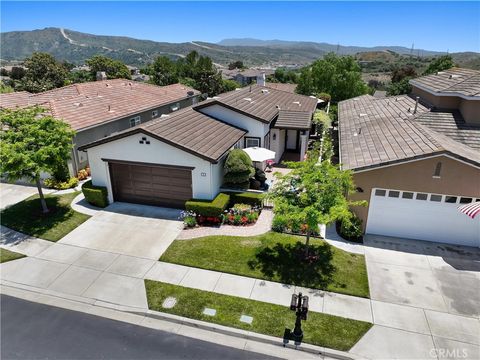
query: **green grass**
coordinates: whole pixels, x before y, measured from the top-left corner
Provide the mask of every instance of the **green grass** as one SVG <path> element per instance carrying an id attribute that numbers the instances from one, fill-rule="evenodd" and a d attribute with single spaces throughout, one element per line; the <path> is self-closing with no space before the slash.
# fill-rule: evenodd
<path id="1" fill-rule="evenodd" d="M 18 253 L 5 249 L 1 248 L 3 249 L 0 249 L 0 263 L 2 263 L 18 259 L 25 257 L 25 255 Z"/>
<path id="2" fill-rule="evenodd" d="M 145 280 L 149 309 L 154 310 L 242 329 L 278 337 L 283 337 L 285 327 L 293 329 L 295 321 L 295 316 L 294 312 L 283 306 L 208 292 L 149 280 Z M 302 326 L 304 331 L 304 342 L 320 346 L 341 350 L 349 350 L 363 335 L 373 325 L 366 322 L 358 321 L 320 313 L 309 312 L 307 321 L 303 322 Z M 170 296 L 177 298 L 177 304 L 171 309 L 162 308 L 163 299 Z M 253 321 L 251 325 L 238 321 L 241 315 L 253 316 Z M 216 316 L 207 316 L 202 313 L 205 307 L 216 309 Z"/>
<path id="3" fill-rule="evenodd" d="M 43 239 L 56 242 L 89 218 L 90 216 L 76 212 L 70 207 L 70 203 L 80 192 L 74 192 L 58 196 L 52 195 L 46 195 L 46 201 L 50 212 L 46 214 L 42 213 L 39 197 L 35 195 L 24 200 L 7 208 L 1 212 L 1 224 L 5 226 L 20 232 Z"/>
<path id="4" fill-rule="evenodd" d="M 302 259 L 305 237 L 270 232 L 265 234 L 253 237 L 212 236 L 188 240 L 175 240 L 159 260 L 163 261 L 201 268 L 280 282 L 295 285 L 303 286 L 362 297 L 369 297 L 368 280 L 364 256 L 343 251 L 332 246 L 320 239 L 311 239 L 311 249 L 318 257 L 317 261 L 307 262 Z"/>

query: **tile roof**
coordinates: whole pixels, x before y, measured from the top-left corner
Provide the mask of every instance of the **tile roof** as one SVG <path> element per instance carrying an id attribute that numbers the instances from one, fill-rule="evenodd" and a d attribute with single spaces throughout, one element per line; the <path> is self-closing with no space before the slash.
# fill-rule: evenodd
<path id="1" fill-rule="evenodd" d="M 160 140 L 212 162 L 216 162 L 248 132 L 212 118 L 199 112 L 190 107 L 188 107 L 172 114 L 165 116 L 126 130 L 82 146 L 78 149 L 82 150 L 128 136 L 138 133 L 146 133 Z"/>
<path id="2" fill-rule="evenodd" d="M 45 106 L 57 118 L 62 119 L 71 125 L 73 129 L 80 130 L 120 118 L 125 117 L 181 100 L 188 97 L 190 92 L 197 96 L 201 93 L 178 83 L 162 87 L 121 79 L 109 80 L 75 84 L 60 88 L 36 94 L 24 93 L 16 93 L 12 96 L 4 96 L 12 94 L 0 94 L 0 107 L 11 108 L 38 105 Z"/>
<path id="3" fill-rule="evenodd" d="M 417 158 L 436 153 L 448 153 L 474 163 L 480 164 L 480 152 L 435 131 L 421 124 L 416 118 L 428 113 L 429 109 L 419 103 L 417 113 L 413 114 L 416 101 L 406 95 L 379 99 L 366 95 L 355 98 L 340 102 L 338 111 L 339 123 L 340 153 L 342 168 L 358 170 Z"/>
<path id="4" fill-rule="evenodd" d="M 416 121 L 441 134 L 448 136 L 458 142 L 462 143 L 480 151 L 480 126 L 467 125 L 459 111 L 445 112 L 447 111 L 433 111 L 422 114 L 416 118 Z"/>
<path id="5" fill-rule="evenodd" d="M 290 129 L 303 129 L 308 130 L 311 126 L 311 122 L 312 114 L 308 112 L 297 111 L 289 110 L 280 110 L 276 121 L 274 126 L 275 128 Z"/>
<path id="6" fill-rule="evenodd" d="M 253 85 L 222 94 L 201 103 L 195 107 L 199 109 L 215 104 L 218 104 L 247 115 L 265 123 L 269 123 L 276 118 L 280 110 L 288 110 L 305 112 L 311 114 L 315 111 L 318 101 L 316 98 L 287 92 L 257 85 Z"/>
<path id="7" fill-rule="evenodd" d="M 432 92 L 440 94 L 446 94 L 457 95 L 480 98 L 480 71 L 476 70 L 461 68 L 452 68 L 430 75 L 424 76 L 410 80 L 410 84 L 420 87 Z"/>

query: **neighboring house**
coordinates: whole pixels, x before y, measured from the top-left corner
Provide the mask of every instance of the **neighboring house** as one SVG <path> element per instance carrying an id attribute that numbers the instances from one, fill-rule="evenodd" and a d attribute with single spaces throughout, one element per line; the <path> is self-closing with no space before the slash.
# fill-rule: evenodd
<path id="1" fill-rule="evenodd" d="M 442 242 L 461 245 L 480 246 L 480 219 L 472 219 L 458 211 L 458 206 L 480 200 L 480 71 L 452 69 L 437 74 L 421 77 L 411 81 L 413 89 L 412 94 L 385 98 L 376 98 L 366 95 L 340 102 L 338 115 L 339 121 L 340 160 L 343 169 L 351 169 L 354 173 L 354 179 L 358 192 L 352 196 L 352 200 L 368 200 L 368 207 L 354 207 L 354 212 L 362 219 L 366 233 Z"/>
<path id="2" fill-rule="evenodd" d="M 20 92 L 5 94 L 0 94 L 0 107 L 7 108 L 24 107 L 34 105 L 40 105 L 44 107 L 56 118 L 61 119 L 70 124 L 76 132 L 73 142 L 72 158 L 68 163 L 72 175 L 89 164 L 85 152 L 79 152 L 77 147 L 151 120 L 180 109 L 198 103 L 200 92 L 180 84 L 175 84 L 162 87 L 120 79 L 75 84 L 36 94 L 25 92 Z"/>
<path id="3" fill-rule="evenodd" d="M 273 89 L 280 90 L 292 93 L 294 93 L 296 92 L 297 84 L 282 83 L 278 83 L 266 82 L 265 85 L 266 86 Z"/>
<path id="4" fill-rule="evenodd" d="M 250 85 L 260 77 L 265 77 L 265 75 L 270 75 L 274 74 L 274 70 L 268 69 L 235 69 L 233 70 L 222 70 L 223 75 L 226 79 L 233 80 L 237 82 L 242 86 Z"/>
<path id="5" fill-rule="evenodd" d="M 311 120 L 317 104 L 317 99 L 255 85 L 226 93 L 175 113 L 83 146 L 79 149 L 87 151 L 90 162 L 93 184 L 107 187 L 110 202 L 123 201 L 173 207 L 184 207 L 184 202 L 192 198 L 203 199 L 212 199 L 218 194 L 223 182 L 223 164 L 229 150 L 235 147 L 240 148 L 257 146 L 269 148 L 276 152 L 278 162 L 284 152 L 295 152 L 297 161 L 303 159 L 306 149 Z"/>

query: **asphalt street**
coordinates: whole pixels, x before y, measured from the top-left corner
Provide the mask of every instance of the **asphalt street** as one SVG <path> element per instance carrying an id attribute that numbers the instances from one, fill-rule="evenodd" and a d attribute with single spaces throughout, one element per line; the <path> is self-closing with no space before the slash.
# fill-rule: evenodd
<path id="1" fill-rule="evenodd" d="M 1 359 L 187 359 L 276 359 L 262 354 L 250 352 L 152 329 L 87 314 L 31 302 L 9 296 L 1 295 Z"/>

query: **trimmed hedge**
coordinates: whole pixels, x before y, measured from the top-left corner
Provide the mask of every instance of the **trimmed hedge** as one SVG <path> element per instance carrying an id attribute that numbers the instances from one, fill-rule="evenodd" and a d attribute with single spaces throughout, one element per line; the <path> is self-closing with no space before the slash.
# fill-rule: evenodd
<path id="1" fill-rule="evenodd" d="M 264 193 L 242 192 L 240 193 L 230 193 L 231 201 L 234 204 L 240 203 L 242 204 L 246 204 L 254 206 L 258 206 L 262 207 L 264 197 Z"/>
<path id="2" fill-rule="evenodd" d="M 212 200 L 191 200 L 186 202 L 185 207 L 187 211 L 191 211 L 198 215 L 209 217 L 217 217 L 223 214 L 224 211 L 227 207 L 230 201 L 230 196 L 224 193 L 220 193 Z"/>
<path id="3" fill-rule="evenodd" d="M 93 185 L 91 179 L 82 185 L 82 191 L 84 195 L 86 200 L 91 204 L 95 206 L 105 208 L 108 204 L 108 193 L 106 187 L 98 186 Z"/>

